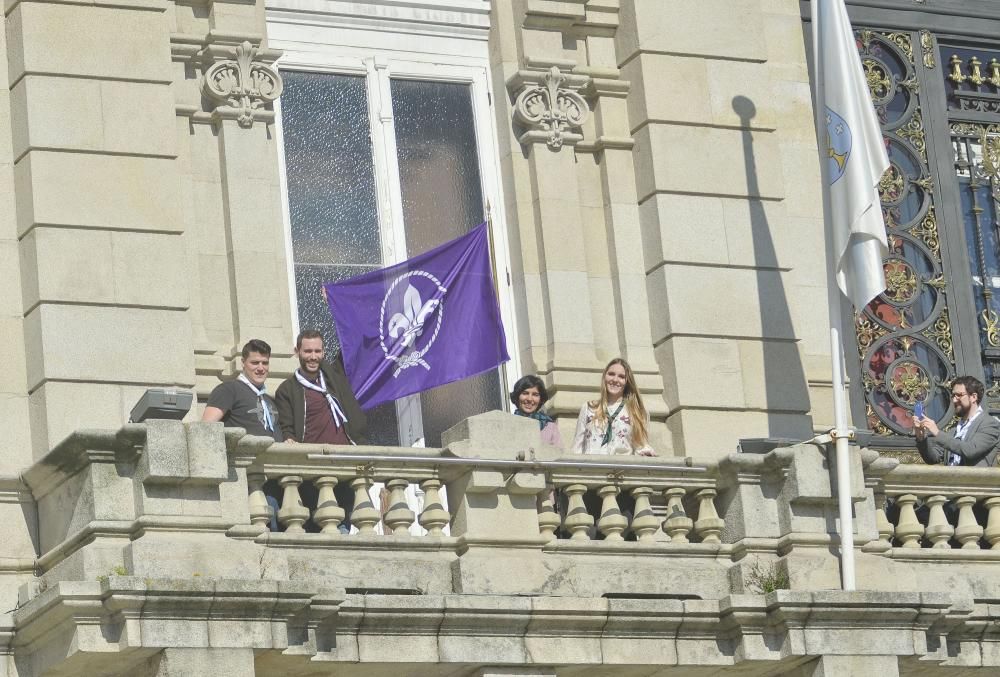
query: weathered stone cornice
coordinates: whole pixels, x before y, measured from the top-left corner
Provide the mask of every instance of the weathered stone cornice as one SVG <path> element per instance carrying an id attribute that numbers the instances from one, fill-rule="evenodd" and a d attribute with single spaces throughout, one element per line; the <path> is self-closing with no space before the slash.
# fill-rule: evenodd
<path id="1" fill-rule="evenodd" d="M 192 648 L 192 637 L 200 637 L 206 648 L 214 642 L 257 649 L 297 650 L 313 656 L 319 647 L 333 645 L 333 620 L 344 597 L 343 589 L 330 589 L 316 582 L 262 581 L 214 579 L 200 580 L 157 579 L 111 576 L 98 581 L 56 583 L 13 611 L 12 618 L 16 632 L 9 643 L 15 654 L 32 658 L 39 675 L 54 661 L 67 668 L 86 661 L 89 653 L 117 653 L 116 663 L 171 647 Z M 55 641 L 65 641 L 69 655 L 45 651 Z M 146 629 L 155 624 L 157 632 Z"/>

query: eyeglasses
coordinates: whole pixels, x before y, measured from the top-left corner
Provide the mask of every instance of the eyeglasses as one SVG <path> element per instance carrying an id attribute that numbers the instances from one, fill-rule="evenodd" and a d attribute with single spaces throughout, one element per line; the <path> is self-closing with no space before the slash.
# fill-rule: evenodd
<path id="1" fill-rule="evenodd" d="M 952 392 L 951 395 L 952 399 L 960 399 L 969 395 L 969 393 L 961 392 L 963 393 L 956 392 Z"/>

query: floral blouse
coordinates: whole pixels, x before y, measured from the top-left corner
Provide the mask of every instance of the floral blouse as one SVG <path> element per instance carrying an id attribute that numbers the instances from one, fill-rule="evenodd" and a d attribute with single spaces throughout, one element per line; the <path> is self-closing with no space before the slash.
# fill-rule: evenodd
<path id="1" fill-rule="evenodd" d="M 606 429 L 606 423 L 602 427 L 594 423 L 595 412 L 587 402 L 581 408 L 577 423 L 573 446 L 573 453 L 615 455 L 631 455 L 643 451 L 653 451 L 648 445 L 638 449 L 633 449 L 631 438 L 632 424 L 628 411 L 624 407 L 612 423 L 612 435 L 609 444 L 602 445 Z M 614 410 L 606 411 L 605 422 L 610 417 Z"/>

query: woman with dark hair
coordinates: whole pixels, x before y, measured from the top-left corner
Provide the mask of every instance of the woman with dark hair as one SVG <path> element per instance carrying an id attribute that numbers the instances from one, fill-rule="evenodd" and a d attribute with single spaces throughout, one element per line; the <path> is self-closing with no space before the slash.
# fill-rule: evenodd
<path id="1" fill-rule="evenodd" d="M 557 447 L 563 447 L 561 436 L 557 424 L 554 419 L 540 410 L 549 398 L 542 379 L 535 375 L 525 375 L 516 382 L 510 395 L 510 399 L 515 408 L 514 414 L 534 419 L 540 424 L 542 442 Z"/>
<path id="2" fill-rule="evenodd" d="M 592 454 L 656 456 L 648 441 L 649 416 L 643 403 L 630 366 L 624 358 L 615 358 L 608 363 L 602 377 L 600 397 L 596 401 L 584 403 L 579 414 L 573 446 L 574 453 Z"/>

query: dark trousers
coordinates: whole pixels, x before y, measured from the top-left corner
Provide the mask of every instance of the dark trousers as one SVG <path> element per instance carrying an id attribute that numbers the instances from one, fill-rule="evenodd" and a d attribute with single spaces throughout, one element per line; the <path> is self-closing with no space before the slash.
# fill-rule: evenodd
<path id="1" fill-rule="evenodd" d="M 348 533 L 350 529 L 350 519 L 354 504 L 354 490 L 345 482 L 340 482 L 334 488 L 334 494 L 338 504 L 345 510 L 345 518 L 338 527 L 341 533 Z M 314 514 L 318 504 L 318 490 L 312 481 L 306 480 L 299 487 L 299 495 L 304 506 L 310 510 L 310 516 Z M 283 490 L 276 479 L 266 480 L 263 486 L 263 490 L 268 500 L 268 504 L 275 508 L 275 514 L 277 511 L 276 505 L 280 505 L 283 495 Z M 303 526 L 307 533 L 316 533 L 320 531 L 320 527 L 310 517 Z M 272 520 L 272 531 L 284 530 L 278 526 L 276 515 Z"/>

